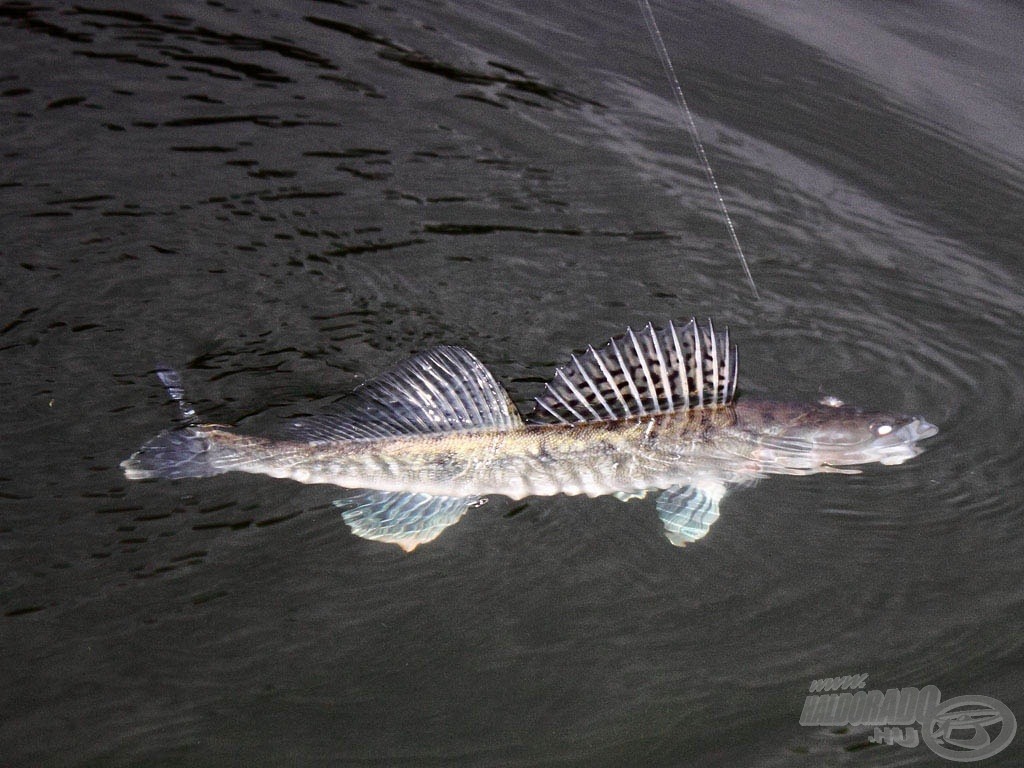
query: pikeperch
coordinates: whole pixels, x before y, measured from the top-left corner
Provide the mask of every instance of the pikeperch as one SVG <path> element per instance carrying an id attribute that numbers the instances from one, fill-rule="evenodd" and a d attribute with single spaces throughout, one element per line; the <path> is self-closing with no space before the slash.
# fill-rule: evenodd
<path id="1" fill-rule="evenodd" d="M 184 401 L 177 375 L 167 370 L 160 375 L 188 423 L 155 436 L 122 465 L 128 479 L 203 477 L 238 471 L 360 490 L 337 502 L 353 532 L 364 538 L 397 544 L 407 551 L 434 538 L 490 493 L 514 498 L 558 494 L 615 495 L 624 501 L 660 489 L 656 507 L 671 543 L 681 546 L 703 537 L 719 515 L 719 505 L 729 488 L 750 483 L 769 474 L 803 475 L 824 472 L 859 472 L 851 466 L 870 463 L 899 464 L 923 451 L 917 442 L 938 433 L 924 418 L 863 410 L 839 404 L 799 404 L 735 401 L 738 355 L 728 336 L 691 319 L 686 325 L 628 331 L 558 367 L 525 422 L 501 385 L 478 359 L 462 347 L 438 346 L 413 357 L 357 388 L 329 413 L 291 420 L 282 439 L 242 434 L 227 426 L 196 423 L 195 413 Z"/>

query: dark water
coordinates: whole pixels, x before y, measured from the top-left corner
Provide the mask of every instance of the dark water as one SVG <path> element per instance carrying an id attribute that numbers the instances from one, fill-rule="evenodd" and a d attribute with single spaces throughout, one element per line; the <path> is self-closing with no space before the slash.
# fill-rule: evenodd
<path id="1" fill-rule="evenodd" d="M 868 672 L 868 688 L 937 685 L 945 696 L 992 695 L 1024 719 L 1024 443 L 1022 211 L 1024 184 L 1024 14 L 1008 3 L 689 3 L 655 8 L 763 296 L 753 301 L 634 4 L 288 2 L 81 2 L 0 4 L 0 254 L 2 644 L 0 765 L 944 765 L 929 749 L 869 745 L 870 728 L 800 727 L 799 716 L 811 678 Z M 318 405 L 410 353 L 444 341 L 470 347 L 524 403 L 568 352 L 636 324 L 697 314 L 729 324 L 741 350 L 744 395 L 816 401 L 820 396 L 926 416 L 943 431 L 915 461 L 850 477 L 776 478 L 730 496 L 711 535 L 683 551 L 667 545 L 650 501 L 496 498 L 414 555 L 352 537 L 330 504 L 337 491 L 247 475 L 164 483 L 126 483 L 117 464 L 172 416 L 152 370 L 161 363 L 179 366 L 199 410 L 209 420 L 258 426 Z M 1024 736 L 983 765 L 1020 765 Z"/>

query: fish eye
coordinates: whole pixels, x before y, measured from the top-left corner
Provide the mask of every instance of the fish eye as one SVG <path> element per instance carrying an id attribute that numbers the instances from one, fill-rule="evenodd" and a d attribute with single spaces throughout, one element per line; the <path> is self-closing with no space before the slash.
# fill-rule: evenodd
<path id="1" fill-rule="evenodd" d="M 880 423 L 873 423 L 870 428 L 872 432 L 878 436 L 885 436 L 891 433 L 893 430 L 892 424 L 885 422 Z"/>

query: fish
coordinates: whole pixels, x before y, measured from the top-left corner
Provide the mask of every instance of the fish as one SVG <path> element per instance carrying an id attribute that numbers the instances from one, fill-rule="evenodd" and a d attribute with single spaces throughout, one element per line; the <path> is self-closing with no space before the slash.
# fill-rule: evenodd
<path id="1" fill-rule="evenodd" d="M 720 516 L 720 505 L 730 490 L 751 485 L 768 476 L 858 472 L 866 464 L 898 465 L 922 453 L 921 441 L 939 433 L 925 418 L 857 408 L 831 398 L 818 403 L 758 401 L 737 397 L 738 353 L 728 334 L 692 318 L 686 322 L 626 331 L 596 348 L 592 345 L 557 368 L 525 418 L 497 379 L 479 359 L 463 347 L 441 345 L 416 354 L 354 389 L 327 412 L 290 419 L 279 436 L 253 435 L 228 426 L 202 423 L 184 397 L 179 374 L 168 369 L 158 373 L 179 410 L 181 423 L 158 434 L 120 465 L 129 480 L 202 478 L 234 471 L 342 487 L 350 493 L 335 502 L 353 533 L 365 539 L 394 544 L 409 552 L 431 541 L 490 496 L 614 495 L 624 501 L 656 493 L 655 506 L 669 543 L 681 547 L 703 539 Z"/>

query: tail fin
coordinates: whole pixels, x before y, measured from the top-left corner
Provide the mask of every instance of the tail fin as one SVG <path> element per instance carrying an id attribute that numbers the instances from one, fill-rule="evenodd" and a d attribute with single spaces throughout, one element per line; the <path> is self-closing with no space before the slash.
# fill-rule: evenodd
<path id="1" fill-rule="evenodd" d="M 174 479 L 206 477 L 224 473 L 230 469 L 214 462 L 214 452 L 206 431 L 200 427 L 188 427 L 166 430 L 147 442 L 136 453 L 120 464 L 127 478 L 132 480 L 156 478 Z"/>
<path id="2" fill-rule="evenodd" d="M 195 410 L 185 397 L 184 390 L 180 374 L 177 370 L 163 366 L 159 366 L 156 372 L 157 377 L 164 386 L 169 397 L 175 402 L 178 412 L 178 420 L 183 424 L 194 425 L 198 423 L 197 416 Z"/>
<path id="3" fill-rule="evenodd" d="M 230 471 L 213 463 L 214 452 L 209 430 L 198 424 L 195 411 L 185 398 L 180 375 L 176 370 L 160 366 L 157 370 L 157 376 L 166 389 L 169 397 L 175 402 L 178 413 L 178 421 L 182 426 L 163 431 L 143 445 L 139 450 L 120 464 L 127 478 L 132 480 L 156 478 L 175 479 L 194 477 L 206 477 Z"/>

